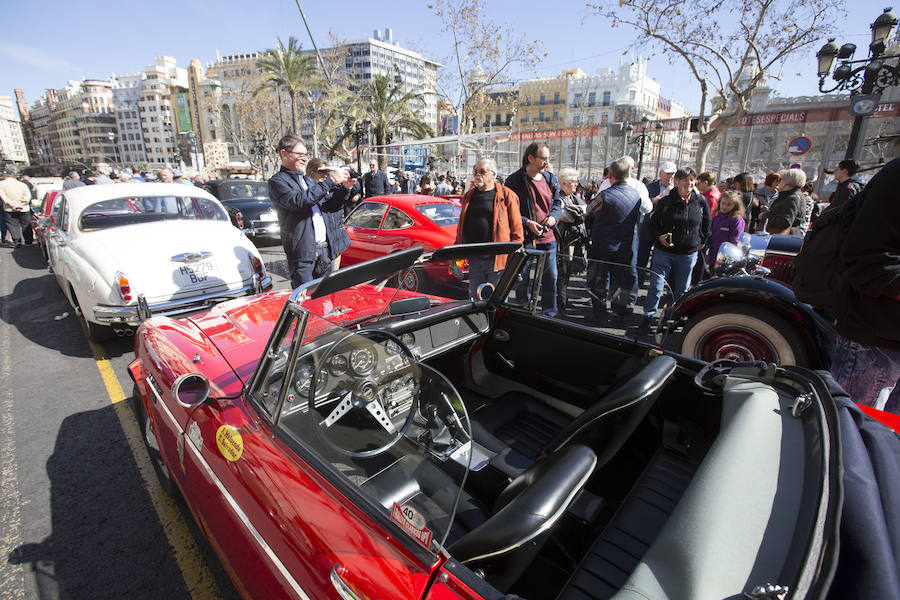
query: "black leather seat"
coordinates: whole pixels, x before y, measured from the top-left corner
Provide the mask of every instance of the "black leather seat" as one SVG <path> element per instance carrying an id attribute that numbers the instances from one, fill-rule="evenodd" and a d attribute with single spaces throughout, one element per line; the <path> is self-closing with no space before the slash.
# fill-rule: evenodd
<path id="1" fill-rule="evenodd" d="M 586 444 L 598 453 L 598 466 L 603 466 L 624 444 L 650 409 L 667 381 L 675 372 L 676 362 L 671 356 L 658 356 L 636 373 L 606 393 L 595 403 L 575 418 L 534 398 L 518 394 L 504 396 L 476 411 L 472 417 L 473 436 L 476 442 L 498 454 L 492 464 L 510 474 L 516 474 L 529 467 L 542 456 L 550 455 L 572 444 Z"/>
<path id="2" fill-rule="evenodd" d="M 688 486 L 697 469 L 697 465 L 663 449 L 653 458 L 616 512 L 595 541 L 559 595 L 557 600 L 606 600 L 620 590 L 663 528 Z"/>
<path id="3" fill-rule="evenodd" d="M 448 551 L 455 559 L 473 569 L 483 569 L 487 580 L 499 590 L 504 591 L 518 579 L 531 562 L 546 540 L 552 527 L 586 484 L 597 463 L 595 452 L 582 445 L 573 445 L 535 464 L 512 481 L 500 494 L 490 512 L 463 490 L 447 545 Z M 436 540 L 440 540 L 446 531 L 458 487 L 449 477 L 428 460 L 418 456 L 404 456 L 391 466 L 372 477 L 360 487 L 363 491 L 373 496 L 389 511 L 395 503 L 402 505 L 410 504 L 425 517 L 427 527 L 433 531 Z"/>

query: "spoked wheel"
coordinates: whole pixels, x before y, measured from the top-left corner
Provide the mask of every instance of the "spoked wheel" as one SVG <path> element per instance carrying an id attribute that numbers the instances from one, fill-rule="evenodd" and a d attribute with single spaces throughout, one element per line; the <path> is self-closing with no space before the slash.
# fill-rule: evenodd
<path id="1" fill-rule="evenodd" d="M 708 362 L 720 359 L 728 359 L 742 362 L 759 360 L 775 364 L 807 366 L 808 362 L 807 352 L 798 333 L 783 319 L 770 311 L 747 305 L 731 305 L 727 307 L 708 309 L 692 317 L 685 328 L 681 351 L 684 355 Z"/>

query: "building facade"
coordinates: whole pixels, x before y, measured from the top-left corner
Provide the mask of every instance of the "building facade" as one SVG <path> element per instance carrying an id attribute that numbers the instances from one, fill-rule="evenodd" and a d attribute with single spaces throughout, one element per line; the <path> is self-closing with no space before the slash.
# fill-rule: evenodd
<path id="1" fill-rule="evenodd" d="M 112 97 L 113 80 L 98 80 L 88 79 L 81 82 L 71 81 L 65 86 L 54 91 L 53 95 L 55 101 L 51 110 L 51 129 L 55 131 L 54 136 L 58 135 L 58 146 L 54 146 L 57 160 L 64 165 L 71 166 L 94 167 L 100 164 L 114 164 L 118 157 L 115 143 L 116 131 L 114 108 Z"/>
<path id="2" fill-rule="evenodd" d="M 147 156 L 141 119 L 140 105 L 143 85 L 145 77 L 144 73 L 116 76 L 112 91 L 116 119 L 118 155 L 120 160 L 124 165 L 135 166 L 147 163 Z"/>
<path id="3" fill-rule="evenodd" d="M 147 162 L 150 166 L 155 167 L 178 165 L 182 158 L 178 143 L 178 133 L 183 130 L 190 131 L 190 125 L 179 122 L 177 114 L 177 94 L 187 94 L 188 81 L 186 68 L 177 67 L 174 57 L 159 56 L 154 64 L 147 66 L 144 70 L 138 107 Z"/>
<path id="4" fill-rule="evenodd" d="M 11 96 L 0 96 L 0 161 L 3 167 L 23 167 L 28 165 L 29 161 L 22 126 L 12 100 Z"/>

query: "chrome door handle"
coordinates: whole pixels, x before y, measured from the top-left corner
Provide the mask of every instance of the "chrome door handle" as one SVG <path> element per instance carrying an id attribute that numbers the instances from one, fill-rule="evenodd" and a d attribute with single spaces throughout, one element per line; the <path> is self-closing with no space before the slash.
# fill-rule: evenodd
<path id="1" fill-rule="evenodd" d="M 336 563 L 331 570 L 330 577 L 332 583 L 339 596 L 345 600 L 363 600 L 342 580 L 341 573 L 346 570 L 338 563 Z"/>

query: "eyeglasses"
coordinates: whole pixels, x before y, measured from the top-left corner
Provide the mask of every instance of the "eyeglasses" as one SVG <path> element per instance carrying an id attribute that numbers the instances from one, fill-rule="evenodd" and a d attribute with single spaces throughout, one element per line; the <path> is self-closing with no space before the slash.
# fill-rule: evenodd
<path id="1" fill-rule="evenodd" d="M 306 152 L 298 152 L 289 150 L 285 150 L 286 153 L 292 154 L 299 157 L 307 157 L 307 159 L 310 155 L 310 153 Z"/>
<path id="2" fill-rule="evenodd" d="M 484 168 L 482 169 L 476 169 L 473 171 L 475 175 L 486 175 L 491 172 L 489 169 Z"/>
<path id="3" fill-rule="evenodd" d="M 544 162 L 549 162 L 550 158 L 550 156 L 549 155 L 545 156 L 535 155 L 535 158 Z"/>

